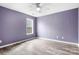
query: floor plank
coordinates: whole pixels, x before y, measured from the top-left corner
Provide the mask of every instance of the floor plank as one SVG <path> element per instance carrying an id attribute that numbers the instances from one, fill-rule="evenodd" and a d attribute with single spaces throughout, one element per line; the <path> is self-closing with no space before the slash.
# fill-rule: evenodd
<path id="1" fill-rule="evenodd" d="M 79 55 L 79 50 L 78 46 L 70 44 L 62 43 L 54 41 L 45 40 L 41 39 L 35 39 L 33 40 L 21 43 L 11 46 L 4 48 L 0 49 L 0 55 Z"/>

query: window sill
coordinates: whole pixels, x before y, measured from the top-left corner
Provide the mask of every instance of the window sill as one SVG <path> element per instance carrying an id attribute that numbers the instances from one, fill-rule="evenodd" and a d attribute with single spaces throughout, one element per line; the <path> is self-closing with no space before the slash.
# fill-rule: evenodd
<path id="1" fill-rule="evenodd" d="M 32 35 L 34 33 L 28 33 L 25 35 Z"/>

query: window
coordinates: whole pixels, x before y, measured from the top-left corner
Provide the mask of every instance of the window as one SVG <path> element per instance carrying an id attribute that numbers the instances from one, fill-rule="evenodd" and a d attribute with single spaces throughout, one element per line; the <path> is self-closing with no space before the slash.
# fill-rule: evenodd
<path id="1" fill-rule="evenodd" d="M 33 20 L 29 18 L 27 18 L 26 21 L 26 35 L 33 34 Z"/>

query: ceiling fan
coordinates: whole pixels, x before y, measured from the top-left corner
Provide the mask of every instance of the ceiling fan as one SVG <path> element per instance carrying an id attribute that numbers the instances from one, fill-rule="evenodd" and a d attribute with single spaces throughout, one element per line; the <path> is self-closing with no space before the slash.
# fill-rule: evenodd
<path id="1" fill-rule="evenodd" d="M 32 6 L 33 4 L 36 8 L 37 12 L 41 12 L 41 9 L 43 5 L 42 3 L 32 3 Z"/>
<path id="2" fill-rule="evenodd" d="M 35 3 L 36 7 L 36 9 L 39 13 L 41 9 L 41 4 L 39 3 Z"/>

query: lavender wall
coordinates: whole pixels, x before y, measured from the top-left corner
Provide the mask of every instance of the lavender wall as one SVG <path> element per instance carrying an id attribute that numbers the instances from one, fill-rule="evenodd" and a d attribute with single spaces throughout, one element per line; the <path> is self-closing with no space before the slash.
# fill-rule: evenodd
<path id="1" fill-rule="evenodd" d="M 49 38 L 53 40 L 54 39 L 58 40 L 63 41 L 71 42 L 76 43 L 78 43 L 78 9 L 77 8 L 75 9 L 69 10 L 57 13 L 45 16 L 37 18 L 37 31 L 38 35 L 37 33 L 38 37 L 40 37 Z M 65 39 L 61 39 L 62 35 L 64 38 Z M 57 36 L 59 36 L 59 38 L 57 39 L 56 35 Z"/>
<path id="2" fill-rule="evenodd" d="M 36 18 L 22 13 L 12 10 L 5 8 L 0 6 L 0 37 L 1 35 L 0 40 L 2 40 L 2 43 L 0 43 L 0 46 L 3 45 L 12 43 L 18 41 L 26 39 L 33 37 L 37 36 L 36 35 L 36 20 L 35 22 Z M 26 18 L 32 18 L 34 21 L 34 34 L 30 35 L 27 36 L 26 33 Z"/>
<path id="3" fill-rule="evenodd" d="M 79 43 L 79 7 L 78 9 L 78 45 Z"/>
<path id="4" fill-rule="evenodd" d="M 55 39 L 63 41 L 78 43 L 78 30 L 79 32 L 78 28 L 79 30 L 78 25 L 78 9 L 74 9 L 66 11 L 53 14 L 37 18 L 37 21 L 36 18 L 22 13 L 12 10 L 5 8 L 0 6 L 0 40 L 2 40 L 2 43 L 0 43 L 0 46 L 7 44 L 8 44 L 18 41 L 25 40 L 25 39 L 27 40 L 29 38 L 36 37 L 36 36 L 48 38 L 53 39 L 51 40 Z M 26 35 L 26 24 L 25 19 L 27 18 L 32 18 L 34 21 L 34 34 L 30 35 Z M 64 39 L 61 39 L 61 36 L 64 36 Z M 56 36 L 59 36 L 59 39 L 56 38 Z"/>

